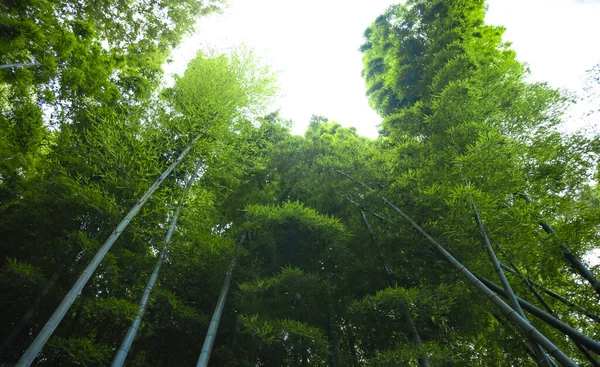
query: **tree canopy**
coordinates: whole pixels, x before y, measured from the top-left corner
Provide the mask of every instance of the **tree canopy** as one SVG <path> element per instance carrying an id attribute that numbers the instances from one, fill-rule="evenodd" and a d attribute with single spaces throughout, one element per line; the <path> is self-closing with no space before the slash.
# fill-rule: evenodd
<path id="1" fill-rule="evenodd" d="M 276 93 L 276 76 L 245 47 L 229 53 L 201 50 L 169 88 L 163 82 L 162 68 L 172 50 L 203 16 L 224 6 L 220 1 L 103 1 L 96 6 L 82 1 L 4 1 L 0 26 L 0 64 L 13 66 L 0 69 L 0 302 L 0 365 L 10 365 L 21 358 L 69 290 L 112 235 L 116 239 L 37 356 L 36 364 L 70 366 L 110 365 L 135 316 L 143 318 L 124 363 L 139 366 L 189 365 L 198 360 L 206 334 L 212 335 L 210 366 L 503 366 L 600 365 L 600 286 L 598 265 L 587 263 L 599 240 L 598 136 L 560 130 L 570 97 L 546 84 L 527 81 L 527 70 L 502 38 L 503 28 L 485 24 L 485 1 L 413 0 L 389 8 L 364 32 L 363 71 L 369 103 L 381 116 L 380 136 L 373 140 L 322 116 L 313 116 L 303 137 L 290 134 L 291 123 L 268 109 Z M 599 82 L 592 69 L 588 82 L 592 90 Z"/>

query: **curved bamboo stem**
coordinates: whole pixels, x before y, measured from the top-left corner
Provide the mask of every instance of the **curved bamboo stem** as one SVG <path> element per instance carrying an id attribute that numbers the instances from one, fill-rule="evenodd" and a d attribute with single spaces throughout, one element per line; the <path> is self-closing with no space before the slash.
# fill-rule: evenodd
<path id="1" fill-rule="evenodd" d="M 486 250 L 489 258 L 506 294 L 512 308 L 522 317 L 527 320 L 525 315 L 508 280 L 501 267 L 498 259 L 492 246 L 474 200 L 471 196 L 471 203 L 475 216 L 475 220 L 479 228 L 484 240 Z M 554 364 L 544 352 L 538 343 L 530 339 L 530 344 L 534 353 L 536 362 L 539 365 L 545 367 L 552 367 Z"/>
<path id="2" fill-rule="evenodd" d="M 526 280 L 535 287 L 539 288 L 545 293 L 563 303 L 568 306 L 569 306 L 578 310 L 583 314 L 596 322 L 600 322 L 600 317 L 596 315 L 592 312 L 582 306 L 578 305 L 571 301 L 534 281 L 517 272 L 511 268 L 503 264 L 501 265 L 504 269 L 512 273 L 521 277 Z"/>
<path id="3" fill-rule="evenodd" d="M 503 314 L 506 317 L 515 323 L 527 336 L 532 338 L 538 343 L 553 357 L 564 366 L 568 366 L 573 367 L 577 365 L 557 347 L 526 320 L 519 315 L 476 277 L 463 265 L 447 251 L 415 222 L 408 216 L 386 198 L 382 197 L 383 201 L 389 205 L 406 220 L 421 234 L 429 241 L 438 252 L 466 278 L 496 306 Z"/>
<path id="4" fill-rule="evenodd" d="M 533 305 L 522 299 L 517 297 L 518 301 L 525 310 L 546 323 L 551 326 L 598 354 L 600 354 L 600 342 L 590 338 L 572 327 L 566 324 L 557 318 L 545 312 Z M 479 278 L 481 282 L 490 289 L 504 297 L 506 296 L 503 289 L 494 283 L 484 278 Z"/>

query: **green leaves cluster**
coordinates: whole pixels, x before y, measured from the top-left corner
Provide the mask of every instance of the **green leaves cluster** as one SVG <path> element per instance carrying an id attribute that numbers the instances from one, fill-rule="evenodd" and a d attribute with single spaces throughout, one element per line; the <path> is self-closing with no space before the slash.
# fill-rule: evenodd
<path id="1" fill-rule="evenodd" d="M 472 216 L 475 202 L 500 261 L 594 313 L 600 313 L 596 295 L 563 258 L 566 253 L 580 257 L 597 247 L 600 207 L 593 178 L 597 176 L 597 138 L 559 132 L 563 108 L 570 98 L 542 83 L 526 83 L 527 71 L 502 39 L 503 28 L 484 24 L 484 1 L 413 0 L 390 8 L 367 29 L 363 47 L 364 75 L 370 104 L 382 117 L 381 136 L 373 141 L 322 116 L 313 116 L 304 137 L 290 135 L 291 122 L 265 110 L 275 95 L 274 74 L 245 48 L 224 54 L 200 52 L 171 88 L 160 88 L 162 68 L 170 50 L 191 27 L 197 16 L 218 8 L 220 3 L 189 1 L 136 2 L 106 1 L 96 7 L 77 2 L 11 2 L 2 5 L 0 63 L 35 61 L 41 65 L 0 70 L 0 242 L 2 257 L 0 291 L 2 338 L 19 326 L 23 330 L 8 349 L 1 349 L 2 361 L 16 359 L 116 224 L 161 173 L 198 134 L 198 142 L 119 238 L 40 357 L 45 363 L 65 365 L 107 365 L 135 312 L 177 204 L 183 211 L 129 360 L 132 365 L 183 365 L 195 363 L 231 259 L 238 260 L 210 362 L 222 366 L 298 366 L 421 365 L 476 366 L 533 365 L 524 337 L 440 258 L 420 235 L 381 200 L 382 196 L 395 203 L 473 272 L 494 280 L 495 275 L 482 244 L 482 236 Z M 548 296 L 545 301 L 557 316 L 596 339 L 600 332 L 581 312 Z M 585 356 L 562 335 L 533 318 L 531 323 L 577 361 L 585 364 Z M 508 275 L 516 294 L 543 308 L 520 277 Z M 540 228 L 541 221 L 554 228 L 555 236 Z M 29 320 L 18 323 L 31 310 Z"/>

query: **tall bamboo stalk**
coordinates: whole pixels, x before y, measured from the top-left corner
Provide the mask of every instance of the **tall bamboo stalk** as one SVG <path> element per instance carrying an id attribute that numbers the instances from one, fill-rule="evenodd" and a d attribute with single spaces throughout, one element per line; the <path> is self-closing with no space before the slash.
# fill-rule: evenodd
<path id="1" fill-rule="evenodd" d="M 337 328 L 334 319 L 334 313 L 329 285 L 328 284 L 327 293 L 327 313 L 328 335 L 329 357 L 330 364 L 329 362 L 330 367 L 341 367 L 341 361 L 339 343 Z"/>
<path id="2" fill-rule="evenodd" d="M 572 266 L 582 277 L 588 281 L 593 288 L 599 297 L 600 295 L 600 279 L 596 278 L 589 268 L 576 256 L 569 252 L 564 244 L 560 246 L 563 251 L 563 255 Z"/>
<path id="3" fill-rule="evenodd" d="M 554 328 L 560 331 L 591 350 L 600 355 L 600 342 L 590 338 L 579 331 L 561 321 L 557 318 L 547 313 L 533 305 L 522 299 L 517 297 L 518 301 L 525 310 Z M 504 297 L 505 297 L 505 293 L 501 287 L 494 283 L 484 278 L 478 278 L 482 283 L 490 289 Z"/>
<path id="4" fill-rule="evenodd" d="M 176 227 L 177 221 L 181 211 L 181 205 L 178 205 L 175 211 L 164 240 L 164 245 L 156 262 L 154 269 L 146 286 L 139 304 L 138 312 L 133 322 L 129 328 L 116 354 L 111 366 L 114 367 L 119 367 L 123 365 L 141 324 L 152 290 L 156 282 L 163 262 L 166 256 L 168 245 L 170 242 L 174 231 Z"/>
<path id="5" fill-rule="evenodd" d="M 560 245 L 563 252 L 563 256 L 566 260 L 580 276 L 587 280 L 597 294 L 600 297 L 600 280 L 597 278 L 595 276 L 585 264 L 583 264 L 579 258 L 570 252 L 566 245 L 564 243 Z M 556 236 L 556 233 L 550 224 L 540 219 L 539 224 L 544 231 L 548 234 L 552 236 Z M 521 198 L 523 198 L 526 202 L 531 203 L 531 201 L 527 195 L 521 194 Z"/>
<path id="6" fill-rule="evenodd" d="M 508 297 L 509 303 L 514 310 L 523 318 L 527 320 L 525 315 L 508 280 L 501 267 L 490 241 L 474 200 L 471 196 L 471 203 L 475 216 L 475 221 L 479 228 L 484 240 L 486 251 L 496 273 L 501 282 L 502 286 Z M 536 362 L 539 365 L 545 367 L 552 367 L 554 364 L 544 352 L 538 343 L 530 339 L 530 344 L 534 353 Z M 468 183 L 465 179 L 465 184 L 469 184 Z"/>
<path id="7" fill-rule="evenodd" d="M 382 200 L 396 211 L 401 216 L 410 223 L 412 227 L 425 237 L 442 256 L 447 261 L 453 266 L 497 307 L 505 317 L 514 322 L 527 336 L 532 338 L 560 363 L 564 366 L 578 366 L 548 339 L 535 328 L 526 320 L 519 315 L 508 305 L 504 302 L 493 292 L 487 287 L 463 265 L 447 251 L 422 228 L 407 215 L 385 197 L 381 197 Z M 372 188 L 348 174 L 338 170 L 337 172 L 368 189 L 370 191 L 374 190 Z"/>
<path id="8" fill-rule="evenodd" d="M 31 365 L 39 353 L 62 320 L 69 309 L 98 266 L 120 235 L 154 192 L 162 183 L 173 170 L 183 159 L 204 133 L 203 131 L 197 135 L 175 160 L 169 166 L 132 208 L 100 248 L 78 279 L 59 305 L 45 325 L 17 363 L 15 367 L 26 367 Z"/>
<path id="9" fill-rule="evenodd" d="M 522 274 L 515 265 L 511 263 L 512 269 L 513 267 L 513 272 L 519 275 L 535 297 L 540 303 L 547 313 L 555 317 L 557 317 L 555 312 L 545 300 L 541 294 L 537 291 L 531 281 L 526 278 Z M 587 348 L 575 340 L 571 339 L 576 346 L 582 353 L 587 360 L 595 367 L 600 367 L 600 363 L 595 359 L 591 356 Z"/>
<path id="10" fill-rule="evenodd" d="M 422 342 L 411 313 L 405 302 L 401 302 L 400 309 L 402 315 L 405 319 L 409 330 L 409 337 L 410 339 L 418 350 L 422 350 Z M 379 252 L 380 261 L 382 261 L 384 270 L 388 278 L 388 283 L 390 287 L 395 288 L 397 287 L 397 280 L 390 267 L 384 259 L 383 255 Z M 361 208 L 361 214 L 364 222 L 370 234 L 373 244 L 378 245 L 371 226 L 364 211 Z M 426 356 L 422 356 L 418 357 L 419 367 L 430 367 L 430 364 Z"/>
<path id="11" fill-rule="evenodd" d="M 522 279 L 525 284 L 531 292 L 536 298 L 547 312 L 552 315 L 556 314 L 555 313 L 555 312 L 552 308 L 546 301 L 543 297 L 536 289 L 531 281 L 522 275 L 522 274 L 515 265 L 511 263 L 511 265 L 514 270 Z"/>
<path id="12" fill-rule="evenodd" d="M 40 64 L 36 62 L 32 63 L 20 63 L 8 64 L 4 64 L 0 65 L 0 69 L 10 68 L 27 67 L 35 66 L 39 66 Z"/>
<path id="13" fill-rule="evenodd" d="M 463 265 L 447 251 L 415 222 L 408 216 L 386 198 L 382 196 L 382 200 L 389 205 L 406 220 L 422 235 L 429 241 L 438 252 L 466 278 L 496 306 L 502 313 L 506 317 L 512 321 L 523 330 L 526 335 L 534 340 L 539 344 L 552 356 L 560 363 L 564 366 L 568 366 L 573 367 L 577 365 L 557 347 L 526 320 L 523 318 L 478 279 Z"/>
<path id="14" fill-rule="evenodd" d="M 224 282 L 218 300 L 216 307 L 209 325 L 196 367 L 207 367 L 216 335 L 225 304 L 226 299 L 229 291 L 233 272 L 237 259 L 237 254 L 232 260 L 226 274 Z M 244 242 L 247 237 L 247 233 L 245 232 L 240 240 L 240 244 Z"/>
<path id="15" fill-rule="evenodd" d="M 504 269 L 513 273 L 521 277 L 526 280 L 531 284 L 536 287 L 537 287 L 550 296 L 569 306 L 578 310 L 585 315 L 596 322 L 600 322 L 600 317 L 596 315 L 592 312 L 582 306 L 578 305 L 562 296 L 548 289 L 536 282 L 528 278 L 505 265 L 501 264 Z"/>
<path id="16" fill-rule="evenodd" d="M 354 333 L 351 326 L 346 322 L 344 322 L 344 328 L 343 328 L 347 338 L 346 337 L 352 363 L 352 367 L 359 367 L 358 355 L 356 349 L 356 341 L 354 337 Z"/>

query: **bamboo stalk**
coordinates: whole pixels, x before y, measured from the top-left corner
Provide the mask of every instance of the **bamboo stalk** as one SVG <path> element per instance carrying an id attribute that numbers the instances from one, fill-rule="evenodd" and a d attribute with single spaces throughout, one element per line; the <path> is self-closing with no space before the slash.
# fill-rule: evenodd
<path id="1" fill-rule="evenodd" d="M 350 352 L 351 359 L 352 363 L 352 367 L 359 367 L 358 355 L 356 349 L 356 342 L 352 328 L 347 322 L 343 323 L 345 324 L 344 331 L 347 337 L 347 341 Z"/>
<path id="2" fill-rule="evenodd" d="M 145 288 L 139 305 L 138 312 L 133 322 L 129 328 L 119 348 L 111 365 L 113 367 L 119 367 L 123 365 L 132 345 L 140 326 L 149 301 L 152 290 L 157 280 L 163 262 L 166 256 L 168 245 L 170 242 L 181 211 L 181 205 L 178 205 L 171 220 L 164 242 L 164 245 L 157 260 L 153 271 Z"/>
<path id="3" fill-rule="evenodd" d="M 12 68 L 27 67 L 36 66 L 40 66 L 40 64 L 36 62 L 32 62 L 34 63 L 22 63 L 6 64 L 0 65 L 0 69 Z"/>
<path id="4" fill-rule="evenodd" d="M 524 309 L 533 315 L 571 338 L 581 344 L 598 354 L 600 354 L 600 343 L 597 341 L 590 338 L 579 331 L 561 321 L 557 318 L 545 312 L 533 305 L 522 299 L 517 297 L 518 301 Z M 505 296 L 503 289 L 494 283 L 484 278 L 479 278 L 481 282 L 498 294 Z"/>
<path id="5" fill-rule="evenodd" d="M 569 306 L 578 310 L 586 316 L 595 321 L 600 323 L 600 317 L 596 315 L 592 312 L 583 307 L 578 305 L 562 296 L 548 289 L 536 282 L 518 273 L 514 270 L 504 264 L 500 264 L 503 268 L 512 273 L 520 276 L 530 282 L 533 286 L 537 287 L 550 296 Z"/>
<path id="6" fill-rule="evenodd" d="M 112 246 L 134 217 L 148 200 L 154 192 L 162 183 L 173 170 L 183 159 L 204 133 L 201 131 L 161 175 L 138 201 L 121 221 L 116 228 L 100 248 L 88 265 L 54 312 L 48 321 L 22 356 L 15 367 L 27 367 L 31 365 L 48 340 L 60 323 L 71 306 L 98 266 Z"/>
<path id="7" fill-rule="evenodd" d="M 586 265 L 582 263 L 580 259 L 569 251 L 565 244 L 561 244 L 561 248 L 563 252 L 563 256 L 570 264 L 580 276 L 587 280 L 597 294 L 600 297 L 600 280 L 594 276 L 594 275 Z M 549 223 L 540 219 L 539 224 L 546 233 L 553 236 L 556 236 L 556 233 L 552 227 Z M 521 193 L 520 197 L 524 199 L 527 203 L 531 203 L 531 201 L 527 195 Z"/>
<path id="8" fill-rule="evenodd" d="M 409 337 L 417 349 L 422 350 L 422 342 L 411 313 L 404 301 L 400 306 L 401 315 L 406 319 L 409 331 Z M 395 276 L 380 251 L 378 255 L 383 263 L 383 267 L 388 277 L 388 282 L 390 287 L 395 288 L 397 287 L 397 282 Z M 364 211 L 361 208 L 361 214 L 364 222 L 370 234 L 373 244 L 378 245 L 371 226 Z M 430 364 L 426 356 L 422 356 L 418 357 L 419 367 L 430 367 Z"/>
<path id="9" fill-rule="evenodd" d="M 328 337 L 329 355 L 330 367 L 341 367 L 340 351 L 338 335 L 334 319 L 334 313 L 329 286 L 327 292 L 327 313 Z"/>
<path id="10" fill-rule="evenodd" d="M 523 280 L 530 290 L 542 305 L 548 314 L 557 317 L 555 312 L 547 303 L 543 297 L 534 287 L 531 281 L 522 275 L 522 274 L 515 265 L 511 263 L 511 265 L 515 273 L 517 273 Z M 575 345 L 582 353 L 587 360 L 595 367 L 600 367 L 600 363 L 596 360 L 589 354 L 588 349 L 575 340 L 572 340 Z"/>
<path id="11" fill-rule="evenodd" d="M 476 277 L 463 265 L 447 251 L 415 222 L 408 216 L 386 198 L 382 197 L 383 201 L 389 205 L 406 220 L 422 235 L 429 241 L 438 252 L 466 278 L 496 306 L 502 313 L 506 317 L 515 323 L 527 336 L 532 338 L 538 343 L 553 357 L 564 366 L 568 366 L 573 367 L 577 365 L 557 347 L 526 320 L 519 315 Z"/>
<path id="12" fill-rule="evenodd" d="M 505 317 L 514 322 L 527 336 L 532 338 L 538 343 L 560 363 L 564 366 L 578 366 L 548 339 L 535 328 L 526 320 L 519 315 L 508 305 L 504 302 L 478 279 L 463 265 L 447 251 L 422 228 L 407 215 L 385 197 L 381 197 L 383 201 L 393 208 L 399 214 L 413 226 L 419 233 L 425 237 L 442 256 L 447 261 L 453 266 L 497 307 Z M 360 184 L 372 192 L 372 189 L 367 185 L 355 179 L 351 176 L 339 170 L 338 173 Z"/>
<path id="13" fill-rule="evenodd" d="M 600 296 L 600 280 L 597 279 L 589 269 L 579 258 L 572 254 L 568 251 L 565 245 L 560 245 L 563 250 L 563 255 L 567 260 L 580 275 L 590 283 L 596 293 Z"/>
<path id="14" fill-rule="evenodd" d="M 207 367 L 216 335 L 219 326 L 225 303 L 230 287 L 233 272 L 237 259 L 237 254 L 232 260 L 226 274 L 220 295 L 219 296 L 217 304 L 208 328 L 207 332 L 196 367 Z M 246 231 L 242 236 L 240 243 L 243 243 L 247 237 Z"/>
<path id="15" fill-rule="evenodd" d="M 530 280 L 523 276 L 521 272 L 518 269 L 512 262 L 511 265 L 513 269 L 522 279 L 525 284 L 531 292 L 536 298 L 547 312 L 552 315 L 555 315 L 555 312 L 551 307 L 545 300 L 541 294 L 536 290 L 533 284 Z"/>
<path id="16" fill-rule="evenodd" d="M 471 196 L 471 203 L 475 216 L 475 220 L 479 228 L 484 240 L 486 250 L 489 258 L 506 294 L 512 308 L 522 317 L 527 320 L 525 315 L 508 280 L 501 267 L 490 241 L 474 200 Z M 538 343 L 530 339 L 530 343 L 533 351 L 536 357 L 535 360 L 538 365 L 546 367 L 552 367 L 554 364 L 544 352 Z"/>

